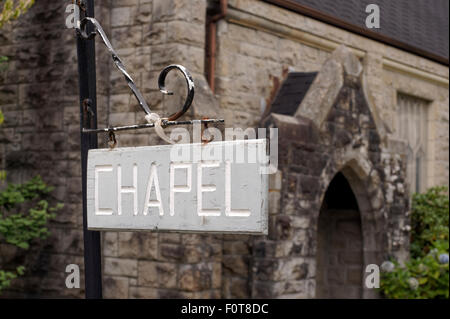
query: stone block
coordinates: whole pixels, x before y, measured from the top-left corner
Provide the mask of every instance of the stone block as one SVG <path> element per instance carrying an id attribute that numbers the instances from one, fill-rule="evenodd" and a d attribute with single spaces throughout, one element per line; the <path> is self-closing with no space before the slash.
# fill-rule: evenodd
<path id="1" fill-rule="evenodd" d="M 142 287 L 130 287 L 129 290 L 129 297 L 132 299 L 155 299 L 159 298 L 159 296 L 158 289 L 154 288 Z"/>
<path id="2" fill-rule="evenodd" d="M 177 244 L 160 244 L 159 247 L 159 259 L 165 261 L 171 261 L 173 262 L 180 261 L 184 258 L 185 254 L 185 247 Z"/>
<path id="3" fill-rule="evenodd" d="M 103 255 L 107 257 L 118 257 L 118 233 L 116 232 L 103 232 L 103 240 L 102 244 L 103 250 Z"/>
<path id="4" fill-rule="evenodd" d="M 179 271 L 179 276 L 178 287 L 180 290 L 191 291 L 199 291 L 211 288 L 212 280 L 212 272 L 213 272 L 211 264 L 197 264 L 193 265 L 187 264 L 189 265 L 181 265 Z"/>
<path id="5" fill-rule="evenodd" d="M 60 210 L 55 213 L 56 215 L 54 222 L 63 224 L 68 225 L 77 225 L 78 217 L 78 215 L 82 215 L 82 209 L 81 204 L 65 203 L 64 207 Z"/>
<path id="6" fill-rule="evenodd" d="M 242 256 L 236 255 L 228 256 L 230 255 L 226 255 L 222 257 L 222 262 L 224 273 L 224 274 L 241 276 L 243 277 L 247 277 L 249 272 L 249 269 L 248 256 Z"/>
<path id="7" fill-rule="evenodd" d="M 137 267 L 138 261 L 134 259 L 127 259 L 108 257 L 104 257 L 104 271 L 105 275 L 119 276 L 128 277 L 136 277 L 138 273 Z"/>
<path id="8" fill-rule="evenodd" d="M 246 278 L 233 278 L 230 282 L 230 288 L 229 286 L 230 294 L 230 298 L 244 299 L 248 299 L 250 296 L 248 284 L 248 282 Z"/>
<path id="9" fill-rule="evenodd" d="M 167 24 L 166 42 L 169 43 L 174 42 L 187 44 L 191 46 L 195 46 L 203 48 L 205 44 L 205 25 L 195 24 L 183 21 L 172 21 Z"/>
<path id="10" fill-rule="evenodd" d="M 129 296 L 129 278 L 121 277 L 112 277 L 106 276 L 103 280 L 103 297 L 106 299 L 127 299 Z"/>
<path id="11" fill-rule="evenodd" d="M 158 45 L 166 43 L 167 26 L 167 22 L 153 22 L 152 24 L 148 24 L 143 26 L 143 45 L 152 45 L 150 46 Z"/>
<path id="12" fill-rule="evenodd" d="M 111 11 L 111 27 L 115 27 L 126 26 L 133 24 L 133 11 L 135 11 L 134 7 L 116 7 L 118 8 L 113 8 Z"/>
<path id="13" fill-rule="evenodd" d="M 223 254 L 226 255 L 230 255 L 234 254 L 241 255 L 246 255 L 250 252 L 248 243 L 244 241 L 225 241 L 223 244 Z"/>
<path id="14" fill-rule="evenodd" d="M 159 232 L 159 242 L 162 244 L 179 244 L 181 240 L 181 235 L 177 233 L 165 233 L 161 232 L 160 234 Z"/>
<path id="15" fill-rule="evenodd" d="M 133 232 L 118 232 L 118 257 L 131 258 L 157 259 L 158 249 L 158 240 L 156 234 Z"/>
<path id="16" fill-rule="evenodd" d="M 151 58 L 153 66 L 160 69 L 166 66 L 171 63 L 180 64 L 184 65 L 190 72 L 195 73 L 202 73 L 204 69 L 204 50 L 200 48 L 195 47 L 183 44 L 173 43 L 162 45 L 157 45 L 152 48 L 152 54 Z"/>
<path id="17" fill-rule="evenodd" d="M 347 284 L 351 285 L 360 286 L 362 285 L 363 279 L 362 281 L 363 276 L 363 272 L 361 268 L 350 268 L 348 269 L 347 270 L 347 275 L 346 280 Z"/>
<path id="18" fill-rule="evenodd" d="M 177 285 L 177 264 L 159 262 L 147 261 L 139 261 L 138 272 L 139 272 L 138 279 L 138 285 L 141 286 L 153 287 L 168 288 L 175 288 Z"/>
<path id="19" fill-rule="evenodd" d="M 274 283 L 264 281 L 260 281 L 258 280 L 253 283 L 252 288 L 252 297 L 258 299 L 265 299 L 272 298 L 275 296 L 274 291 Z"/>
<path id="20" fill-rule="evenodd" d="M 254 280 L 259 281 L 270 281 L 279 280 L 275 277 L 275 273 L 279 267 L 280 260 L 274 258 L 270 259 L 256 259 L 256 257 L 253 263 L 252 270 L 254 278 Z"/>
<path id="21" fill-rule="evenodd" d="M 124 48 L 137 47 L 142 45 L 142 33 L 143 27 L 139 25 L 135 26 L 130 26 L 114 28 L 112 32 L 112 36 L 111 38 L 112 44 L 115 49 L 120 49 Z"/>
<path id="22" fill-rule="evenodd" d="M 58 227 L 54 227 L 51 231 L 49 242 L 50 242 L 52 247 L 51 251 L 58 253 L 62 253 L 78 255 L 83 253 L 83 235 L 82 230 L 69 228 L 66 227 L 62 228 Z"/>
<path id="23" fill-rule="evenodd" d="M 213 263 L 212 267 L 212 271 L 211 288 L 215 289 L 219 289 L 221 288 L 222 280 L 222 267 L 221 263 Z"/>
<path id="24" fill-rule="evenodd" d="M 111 6 L 114 7 L 132 6 L 138 6 L 140 1 L 144 1 L 144 3 L 152 0 L 112 0 L 111 2 Z"/>
<path id="25" fill-rule="evenodd" d="M 134 23 L 139 24 L 150 24 L 152 16 L 152 4 L 148 2 L 141 2 L 138 9 L 135 13 L 134 18 Z"/>

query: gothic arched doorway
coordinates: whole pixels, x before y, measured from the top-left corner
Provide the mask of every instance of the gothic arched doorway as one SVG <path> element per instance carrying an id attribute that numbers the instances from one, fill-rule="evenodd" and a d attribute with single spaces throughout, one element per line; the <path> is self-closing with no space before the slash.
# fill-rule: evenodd
<path id="1" fill-rule="evenodd" d="M 347 179 L 342 173 L 338 173 L 331 182 L 326 192 L 320 212 L 318 226 L 316 293 L 316 298 L 362 298 L 363 266 L 363 241 L 360 212 L 356 198 Z"/>

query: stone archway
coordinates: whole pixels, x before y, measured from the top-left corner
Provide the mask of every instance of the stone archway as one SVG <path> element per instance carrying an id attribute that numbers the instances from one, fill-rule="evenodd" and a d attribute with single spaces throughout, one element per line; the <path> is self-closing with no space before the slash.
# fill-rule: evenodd
<path id="1" fill-rule="evenodd" d="M 356 198 L 347 179 L 342 173 L 338 173 L 331 182 L 326 192 L 321 208 L 319 217 L 317 235 L 316 298 L 335 298 L 344 299 L 349 298 L 356 299 L 362 297 L 363 268 L 364 262 L 363 249 L 363 239 L 360 212 Z"/>
<path id="2" fill-rule="evenodd" d="M 379 187 L 380 177 L 376 169 L 363 157 L 359 156 L 350 149 L 345 149 L 334 157 L 323 170 L 321 181 L 320 195 L 317 200 L 320 204 L 315 220 L 316 263 L 320 261 L 318 256 L 322 253 L 323 245 L 320 236 L 321 229 L 324 223 L 338 223 L 343 220 L 347 228 L 353 228 L 345 231 L 353 233 L 353 244 L 348 247 L 342 247 L 341 253 L 349 252 L 345 259 L 344 268 L 351 269 L 350 274 L 342 275 L 343 278 L 350 277 L 352 289 L 344 287 L 343 291 L 348 291 L 348 298 L 378 298 L 377 291 L 363 287 L 365 266 L 372 264 L 380 264 L 383 259 L 387 245 L 386 230 L 387 224 L 385 216 L 386 209 L 383 194 Z M 323 298 L 343 298 L 346 296 L 324 296 L 320 291 L 320 269 L 316 274 L 316 297 Z M 359 277 L 357 273 L 358 264 L 362 265 Z M 355 284 L 361 289 L 355 294 Z M 337 236 L 346 236 L 341 232 L 337 232 Z M 331 219 L 329 213 L 336 215 Z M 315 265 L 317 270 L 320 265 Z"/>
<path id="3" fill-rule="evenodd" d="M 252 263 L 252 297 L 269 297 L 298 298 L 329 297 L 323 291 L 323 265 L 329 262 L 318 259 L 318 255 L 329 252 L 334 246 L 324 247 L 324 241 L 318 243 L 323 224 L 337 224 L 345 220 L 358 240 L 351 242 L 358 247 L 354 260 L 343 265 L 354 270 L 352 274 L 345 273 L 344 279 L 338 277 L 336 285 L 345 285 L 348 278 L 357 288 L 351 293 L 346 289 L 341 290 L 347 297 L 360 298 L 377 298 L 376 290 L 363 288 L 364 267 L 370 264 L 379 264 L 391 256 L 400 257 L 408 252 L 408 195 L 405 191 L 405 166 L 403 146 L 391 139 L 370 100 L 370 95 L 366 85 L 363 63 L 345 47 L 340 47 L 330 56 L 314 79 L 311 85 L 305 88 L 300 78 L 304 79 L 301 74 L 287 82 L 279 92 L 281 97 L 272 112 L 262 122 L 265 128 L 278 128 L 279 142 L 278 152 L 279 179 L 273 178 L 273 185 L 278 184 L 282 187 L 272 191 L 269 219 L 269 238 L 256 241 Z M 350 206 L 340 208 L 322 204 L 329 202 L 326 195 L 336 176 L 346 181 L 346 187 L 353 196 L 352 200 L 341 200 Z M 300 103 L 283 104 L 290 95 L 293 87 L 305 97 Z M 343 244 L 344 255 L 347 249 Z"/>

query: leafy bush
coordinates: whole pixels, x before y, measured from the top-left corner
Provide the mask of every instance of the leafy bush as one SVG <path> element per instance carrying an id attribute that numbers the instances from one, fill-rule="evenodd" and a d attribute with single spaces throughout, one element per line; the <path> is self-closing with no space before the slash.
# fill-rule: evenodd
<path id="1" fill-rule="evenodd" d="M 9 287 L 11 283 L 11 281 L 19 276 L 24 274 L 24 272 L 25 268 L 22 266 L 18 266 L 15 271 L 8 271 L 0 270 L 0 292 L 4 289 Z"/>
<path id="2" fill-rule="evenodd" d="M 54 189 L 44 183 L 44 181 L 38 176 L 28 182 L 23 184 L 9 184 L 4 190 L 0 192 L 0 243 L 4 243 L 12 245 L 25 250 L 29 249 L 32 242 L 36 239 L 44 239 L 50 234 L 46 226 L 49 220 L 54 217 L 54 212 L 62 207 L 62 204 L 58 204 L 54 207 L 50 207 L 48 201 L 44 199 Z M 0 292 L 11 284 L 11 280 L 23 274 L 25 270 L 25 266 L 20 266 L 13 270 L 4 271 L 0 269 Z M 17 212 L 25 207 L 27 207 L 27 213 Z"/>
<path id="3" fill-rule="evenodd" d="M 35 0 L 0 0 L 0 29 L 6 24 L 18 18 L 28 10 L 35 2 Z M 0 71 L 6 70 L 7 66 L 8 57 L 4 56 L 0 56 Z"/>
<path id="4" fill-rule="evenodd" d="M 387 298 L 400 299 L 422 299 L 449 298 L 449 208 L 448 189 L 444 187 L 435 187 L 422 194 L 413 195 L 411 223 L 412 221 L 410 260 L 402 266 L 394 260 L 382 264 L 381 291 Z"/>
<path id="5" fill-rule="evenodd" d="M 54 207 L 50 207 L 47 201 L 43 199 L 53 189 L 44 183 L 40 177 L 36 177 L 24 185 L 10 185 L 4 190 L 0 192 L 0 245 L 5 243 L 11 245 L 24 249 L 28 249 L 33 240 L 39 238 L 45 238 L 49 233 L 46 225 L 49 219 L 53 217 L 53 213 L 63 205 L 58 205 Z M 5 24 L 17 18 L 24 13 L 34 4 L 35 0 L 0 0 L 0 28 Z M 25 270 L 25 266 L 19 266 L 12 270 L 4 270 L 0 269 L 0 292 L 11 284 L 11 281 L 19 276 L 24 274 Z M 8 58 L 0 55 L 0 71 L 6 70 Z M 6 172 L 0 169 L 0 181 L 6 180 Z M 28 213 L 18 213 L 24 206 L 28 206 Z M 0 109 L 0 126 L 4 120 L 3 114 Z"/>
<path id="6" fill-rule="evenodd" d="M 34 4 L 35 0 L 0 0 L 0 28 L 6 23 L 12 20 L 17 18 L 24 13 Z"/>

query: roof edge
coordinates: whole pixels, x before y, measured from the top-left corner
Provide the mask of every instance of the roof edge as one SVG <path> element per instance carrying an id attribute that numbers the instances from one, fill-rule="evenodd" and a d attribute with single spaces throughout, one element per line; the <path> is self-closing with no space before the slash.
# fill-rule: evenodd
<path id="1" fill-rule="evenodd" d="M 365 36 L 369 38 L 397 48 L 417 55 L 449 67 L 449 59 L 425 50 L 416 47 L 392 38 L 369 30 L 350 23 L 317 10 L 290 0 L 262 0 L 268 3 L 293 11 L 318 20 L 341 28 L 354 33 Z"/>

